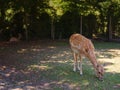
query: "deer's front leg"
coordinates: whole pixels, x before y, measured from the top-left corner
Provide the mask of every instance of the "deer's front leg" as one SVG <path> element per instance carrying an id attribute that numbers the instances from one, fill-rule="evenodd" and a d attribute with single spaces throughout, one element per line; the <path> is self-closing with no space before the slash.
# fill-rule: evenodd
<path id="1" fill-rule="evenodd" d="M 82 56 L 79 55 L 80 60 L 79 65 L 80 75 L 83 75 L 82 68 Z"/>
<path id="2" fill-rule="evenodd" d="M 74 58 L 74 64 L 73 71 L 76 72 L 77 66 L 77 60 L 78 54 L 74 53 L 73 52 Z"/>

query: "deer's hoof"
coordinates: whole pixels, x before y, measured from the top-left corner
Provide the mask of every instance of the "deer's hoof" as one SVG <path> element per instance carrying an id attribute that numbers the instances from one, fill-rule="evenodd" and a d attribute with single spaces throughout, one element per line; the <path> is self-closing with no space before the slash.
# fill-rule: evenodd
<path id="1" fill-rule="evenodd" d="M 76 69 L 73 69 L 74 72 L 76 72 Z"/>

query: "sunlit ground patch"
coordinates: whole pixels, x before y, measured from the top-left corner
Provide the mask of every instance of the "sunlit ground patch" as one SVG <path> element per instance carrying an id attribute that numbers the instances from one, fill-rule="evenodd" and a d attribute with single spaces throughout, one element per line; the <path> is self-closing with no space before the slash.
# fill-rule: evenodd
<path id="1" fill-rule="evenodd" d="M 104 58 L 106 57 L 102 58 L 99 58 L 99 61 L 102 61 L 103 64 L 105 69 L 107 69 L 104 71 L 114 73 L 120 73 L 120 64 L 119 66 L 120 62 L 120 50 L 116 49 L 110 49 L 105 52 L 103 53 L 108 53 L 114 56 L 111 58 Z"/>
<path id="2" fill-rule="evenodd" d="M 42 71 L 45 70 L 43 71 L 53 68 L 48 66 L 48 65 L 32 65 L 28 67 L 30 71 L 31 70 L 40 70 Z"/>

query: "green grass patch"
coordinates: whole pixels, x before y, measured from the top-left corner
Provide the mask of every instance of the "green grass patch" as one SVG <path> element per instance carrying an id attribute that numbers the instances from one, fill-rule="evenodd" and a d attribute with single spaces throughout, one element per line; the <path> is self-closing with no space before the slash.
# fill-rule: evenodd
<path id="1" fill-rule="evenodd" d="M 13 76 L 9 77 L 13 79 L 12 83 L 13 82 L 16 82 L 17 84 L 20 82 L 27 84 L 29 83 L 33 85 L 41 85 L 41 89 L 39 90 L 120 90 L 120 86 L 118 86 L 120 83 L 120 71 L 119 73 L 120 65 L 120 43 L 106 42 L 94 42 L 95 47 L 97 52 L 98 52 L 97 58 L 102 60 L 101 61 L 106 65 L 104 66 L 105 70 L 104 81 L 100 81 L 95 77 L 95 73 L 93 68 L 89 60 L 84 58 L 83 63 L 83 76 L 80 76 L 79 71 L 75 72 L 73 72 L 73 57 L 68 42 L 64 41 L 60 41 L 60 42 L 55 41 L 52 43 L 53 42 L 48 43 L 42 47 L 40 43 L 24 46 L 21 47 L 19 44 L 19 47 L 15 46 L 15 47 L 0 47 L 1 59 L 4 61 L 0 61 L 7 65 L 12 66 L 16 71 L 18 70 L 18 73 L 12 72 Z M 23 49 L 27 51 L 21 52 L 16 52 L 22 50 L 24 50 Z"/>

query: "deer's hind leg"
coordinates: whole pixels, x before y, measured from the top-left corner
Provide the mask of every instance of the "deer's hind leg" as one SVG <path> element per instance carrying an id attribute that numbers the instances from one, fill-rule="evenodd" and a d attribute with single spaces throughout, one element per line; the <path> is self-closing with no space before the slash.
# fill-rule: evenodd
<path id="1" fill-rule="evenodd" d="M 78 54 L 77 53 L 73 53 L 74 59 L 74 64 L 73 71 L 76 72 L 78 64 Z"/>

